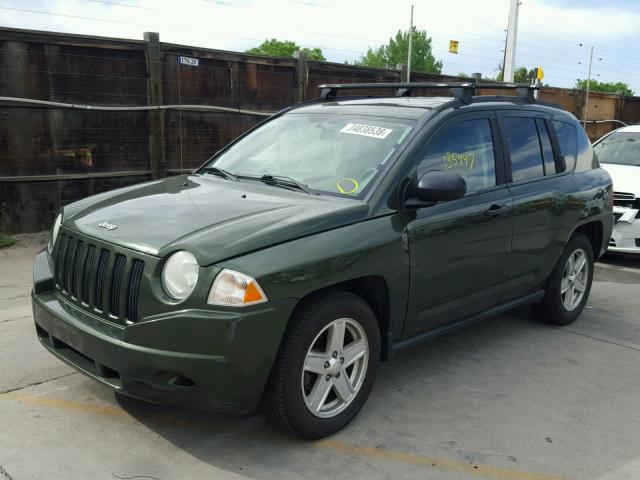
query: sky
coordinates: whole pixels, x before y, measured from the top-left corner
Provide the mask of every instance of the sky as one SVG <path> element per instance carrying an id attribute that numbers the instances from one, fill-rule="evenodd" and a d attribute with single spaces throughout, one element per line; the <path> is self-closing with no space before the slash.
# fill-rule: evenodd
<path id="1" fill-rule="evenodd" d="M 357 60 L 370 48 L 383 44 L 400 29 L 408 29 L 411 3 L 415 5 L 414 24 L 432 37 L 435 57 L 443 61 L 443 74 L 453 74 L 479 72 L 485 77 L 494 77 L 502 60 L 509 8 L 508 0 L 307 0 L 0 0 L 0 26 L 137 39 L 146 31 L 159 31 L 161 41 L 223 50 L 244 51 L 259 44 L 267 38 L 287 39 L 309 48 L 320 47 L 328 61 L 340 62 Z M 640 96 L 640 0 L 521 0 L 516 49 L 516 66 L 543 67 L 545 74 L 544 82 L 558 87 L 574 87 L 577 78 L 587 78 L 590 47 L 594 47 L 592 78 L 601 81 L 623 81 Z M 449 40 L 459 40 L 459 54 L 449 54 Z"/>

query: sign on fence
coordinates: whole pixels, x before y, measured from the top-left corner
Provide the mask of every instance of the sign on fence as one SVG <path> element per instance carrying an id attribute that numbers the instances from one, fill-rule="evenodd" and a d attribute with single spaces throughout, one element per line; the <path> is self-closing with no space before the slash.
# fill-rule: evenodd
<path id="1" fill-rule="evenodd" d="M 200 59 L 191 57 L 183 56 L 179 56 L 179 63 L 185 65 L 198 67 L 199 65 L 199 60 Z"/>

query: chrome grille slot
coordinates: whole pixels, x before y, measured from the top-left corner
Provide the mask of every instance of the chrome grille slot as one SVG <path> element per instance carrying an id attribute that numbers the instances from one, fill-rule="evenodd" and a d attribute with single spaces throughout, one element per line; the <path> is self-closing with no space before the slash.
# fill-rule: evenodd
<path id="1" fill-rule="evenodd" d="M 78 243 L 76 239 L 70 238 L 68 242 L 67 248 L 67 252 L 65 258 L 65 266 L 63 282 L 64 282 L 64 289 L 67 293 L 71 294 L 71 282 L 73 274 L 73 270 L 75 263 L 75 257 L 77 250 L 77 245 Z"/>
<path id="2" fill-rule="evenodd" d="M 68 245 L 68 237 L 65 235 L 61 235 L 59 242 L 56 258 L 55 275 L 56 282 L 59 288 L 62 289 L 63 276 L 64 268 L 64 258 L 66 254 L 66 250 Z"/>
<path id="3" fill-rule="evenodd" d="M 97 269 L 97 275 L 95 285 L 95 308 L 103 312 L 105 309 L 104 289 L 107 272 L 107 267 L 110 255 L 109 251 L 103 249 L 100 253 Z"/>
<path id="4" fill-rule="evenodd" d="M 143 271 L 144 269 L 144 262 L 136 259 L 133 262 L 130 275 L 127 294 L 127 304 L 126 302 L 127 309 L 126 316 L 129 321 L 134 322 L 138 320 L 138 303 L 139 289 Z"/>
<path id="5" fill-rule="evenodd" d="M 126 262 L 126 258 L 124 255 L 118 254 L 115 261 L 111 278 L 110 299 L 110 314 L 116 317 L 120 317 L 120 292 L 125 266 Z"/>
<path id="6" fill-rule="evenodd" d="M 117 248 L 80 235 L 76 235 L 65 230 L 60 233 L 56 248 L 53 253 L 54 275 L 57 292 L 81 308 L 103 317 L 108 320 L 123 324 L 127 321 L 134 322 L 138 320 L 138 306 L 140 285 L 145 265 L 144 261 L 120 252 Z"/>
<path id="7" fill-rule="evenodd" d="M 619 201 L 635 201 L 636 199 L 635 195 L 631 193 L 619 192 L 614 192 L 614 200 Z"/>
<path id="8" fill-rule="evenodd" d="M 70 293 L 72 297 L 77 298 L 79 297 L 79 291 L 80 266 L 83 265 L 83 257 L 85 248 L 85 244 L 79 240 L 77 243 L 75 257 L 74 255 L 73 269 L 72 273 L 71 282 Z"/>
<path id="9" fill-rule="evenodd" d="M 89 305 L 93 305 L 94 301 L 91 294 L 91 285 L 92 273 L 94 270 L 95 254 L 96 248 L 93 244 L 88 247 L 87 255 L 84 262 L 82 280 L 82 286 L 81 299 L 84 304 Z"/>

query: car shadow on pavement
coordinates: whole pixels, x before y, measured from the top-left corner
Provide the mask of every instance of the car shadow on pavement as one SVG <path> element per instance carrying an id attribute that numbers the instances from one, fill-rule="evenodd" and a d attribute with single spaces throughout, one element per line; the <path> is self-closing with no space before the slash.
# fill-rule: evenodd
<path id="1" fill-rule="evenodd" d="M 529 403 L 528 385 L 523 385 L 523 376 L 535 369 L 544 370 L 557 365 L 576 365 L 580 363 L 565 353 L 553 359 L 551 353 L 558 345 L 548 340 L 558 336 L 555 329 L 536 320 L 527 306 L 484 321 L 399 354 L 392 362 L 381 364 L 376 383 L 369 399 L 356 419 L 342 431 L 330 437 L 332 442 L 348 445 L 388 446 L 397 450 L 416 450 L 462 461 L 508 464 L 516 462 L 516 455 L 469 452 L 461 449 L 460 445 L 476 442 L 497 453 L 502 450 L 500 446 L 487 444 L 485 435 L 500 437 L 501 432 L 522 428 L 522 418 L 540 416 L 539 406 L 529 414 L 520 410 Z M 246 417 L 204 413 L 177 407 L 158 406 L 118 395 L 118 403 L 131 415 L 147 427 L 176 446 L 204 462 L 227 471 L 262 479 L 283 479 L 282 468 L 286 465 L 287 478 L 320 478 L 329 464 L 336 465 L 335 447 L 327 448 L 326 443 L 301 440 L 278 429 L 260 415 Z M 362 476 L 363 465 L 371 462 L 370 457 L 363 462 L 346 462 L 354 452 L 345 447 L 341 476 Z M 539 443 L 546 447 L 544 428 L 540 427 Z M 385 478 L 386 474 L 377 472 L 369 478 Z M 547 470 L 542 463 L 537 469 Z M 550 426 L 558 420 L 550 418 Z M 524 382 L 538 382 L 535 378 Z M 535 435 L 535 427 L 528 435 Z"/>
<path id="2" fill-rule="evenodd" d="M 606 253 L 598 262 L 611 266 L 616 267 L 623 267 L 640 270 L 640 255 L 627 254 L 625 255 L 620 254 Z"/>

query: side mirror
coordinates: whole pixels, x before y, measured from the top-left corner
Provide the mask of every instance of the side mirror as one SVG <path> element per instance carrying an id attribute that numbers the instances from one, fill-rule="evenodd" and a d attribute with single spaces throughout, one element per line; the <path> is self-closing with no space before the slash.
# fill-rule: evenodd
<path id="1" fill-rule="evenodd" d="M 455 200 L 464 197 L 467 188 L 466 181 L 458 174 L 452 172 L 434 171 L 429 171 L 422 175 L 419 180 L 416 190 L 416 195 L 418 199 L 424 202 L 435 202 Z"/>

